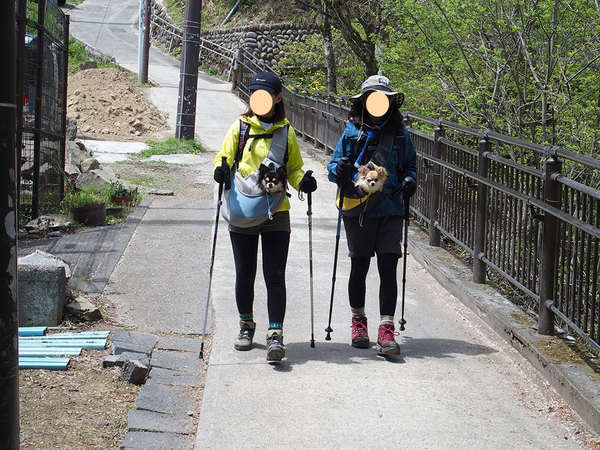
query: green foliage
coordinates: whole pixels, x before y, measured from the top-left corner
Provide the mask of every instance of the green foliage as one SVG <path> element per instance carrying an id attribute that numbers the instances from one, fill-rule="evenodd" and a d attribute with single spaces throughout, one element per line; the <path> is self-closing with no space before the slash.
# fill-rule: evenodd
<path id="1" fill-rule="evenodd" d="M 304 42 L 289 42 L 283 47 L 285 55 L 274 68 L 293 84 L 303 88 L 321 91 L 327 91 L 327 70 L 325 58 L 323 51 L 323 40 L 321 35 L 313 34 Z M 363 80 L 357 74 L 362 73 L 362 67 L 360 62 L 348 48 L 340 33 L 336 30 L 332 30 L 333 43 L 337 66 L 338 82 L 338 94 L 345 95 L 354 95 Z"/>
<path id="2" fill-rule="evenodd" d="M 126 187 L 122 182 L 118 181 L 109 182 L 105 187 L 109 196 L 111 197 L 118 196 L 132 196 L 137 194 L 137 189 L 131 189 Z"/>
<path id="3" fill-rule="evenodd" d="M 337 12 L 331 15 L 334 53 L 337 65 L 338 94 L 346 95 L 355 94 L 364 78 L 363 69 L 369 58 L 359 58 L 351 49 L 369 53 L 369 43 L 374 43 L 377 66 L 406 97 L 402 109 L 432 117 L 438 117 L 476 128 L 487 128 L 500 133 L 544 145 L 559 145 L 566 149 L 598 158 L 600 153 L 600 8 L 596 0 L 580 0 L 568 3 L 551 0 L 525 0 L 516 3 L 509 0 L 469 0 L 461 3 L 456 0 L 391 0 L 373 3 L 375 9 L 366 11 L 363 2 L 348 0 L 342 3 L 328 2 Z M 292 84 L 314 90 L 326 90 L 326 66 L 321 35 L 315 34 L 304 43 L 289 44 L 284 50 L 286 55 L 275 68 Z M 209 12 L 222 19 L 234 4 L 234 0 L 215 0 Z M 317 13 L 324 2 L 305 0 L 313 6 L 310 16 L 314 23 L 320 20 Z M 531 155 L 514 155 L 511 150 L 511 158 L 525 160 Z M 185 0 L 167 0 L 174 4 Z"/>
<path id="4" fill-rule="evenodd" d="M 184 24 L 185 4 L 185 0 L 166 0 L 165 5 L 168 10 L 170 15 L 174 21 L 179 27 L 183 28 Z"/>
<path id="5" fill-rule="evenodd" d="M 217 77 L 219 73 L 217 68 L 211 67 L 201 67 L 201 70 L 208 75 L 213 77 Z"/>
<path id="6" fill-rule="evenodd" d="M 71 74 L 79 71 L 80 64 L 91 61 L 95 61 L 99 68 L 103 68 L 110 67 L 119 68 L 119 66 L 104 58 L 94 56 L 88 52 L 84 44 L 70 35 L 69 40 L 68 65 L 69 69 L 68 69 Z"/>
<path id="7" fill-rule="evenodd" d="M 162 142 L 150 141 L 145 142 L 150 147 L 140 152 L 140 156 L 144 157 L 148 157 L 156 155 L 183 154 L 195 154 L 204 153 L 207 151 L 200 142 L 193 140 L 170 138 Z"/>
<path id="8" fill-rule="evenodd" d="M 96 185 L 92 184 L 88 184 L 81 191 L 73 190 L 68 190 L 61 204 L 61 213 L 68 215 L 71 209 L 80 207 L 107 203 L 107 199 L 106 194 L 100 191 Z"/>

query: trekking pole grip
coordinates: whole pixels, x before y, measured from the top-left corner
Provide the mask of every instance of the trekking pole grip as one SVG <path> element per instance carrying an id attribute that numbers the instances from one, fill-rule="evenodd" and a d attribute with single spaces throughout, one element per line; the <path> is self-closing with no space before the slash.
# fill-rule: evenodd
<path id="1" fill-rule="evenodd" d="M 223 191 L 224 181 L 223 181 L 219 183 L 218 198 L 219 203 L 221 200 L 222 195 Z M 226 156 L 222 156 L 222 162 L 221 166 L 224 167 L 227 165 L 227 158 Z"/>

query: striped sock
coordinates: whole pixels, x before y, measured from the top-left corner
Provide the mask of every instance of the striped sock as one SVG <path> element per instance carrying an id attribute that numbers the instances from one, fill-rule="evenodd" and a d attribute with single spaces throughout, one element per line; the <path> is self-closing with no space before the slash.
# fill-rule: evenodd
<path id="1" fill-rule="evenodd" d="M 269 330 L 273 329 L 277 329 L 281 330 L 283 327 L 283 323 L 281 322 L 270 322 L 269 325 Z"/>
<path id="2" fill-rule="evenodd" d="M 355 316 L 365 316 L 365 308 L 363 307 L 361 308 L 351 308 L 352 315 Z"/>
<path id="3" fill-rule="evenodd" d="M 239 314 L 239 317 L 240 321 L 253 321 L 253 313 L 248 313 L 250 314 Z"/>
<path id="4" fill-rule="evenodd" d="M 380 324 L 389 323 L 394 323 L 394 316 L 390 315 L 381 315 L 380 320 Z"/>

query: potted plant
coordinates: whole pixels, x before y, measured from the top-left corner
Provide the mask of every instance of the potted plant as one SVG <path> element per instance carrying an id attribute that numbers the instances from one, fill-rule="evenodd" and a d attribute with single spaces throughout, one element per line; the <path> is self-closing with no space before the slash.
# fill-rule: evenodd
<path id="1" fill-rule="evenodd" d="M 104 225 L 106 218 L 106 203 L 98 189 L 95 185 L 91 184 L 85 186 L 83 190 L 78 191 L 74 190 L 68 190 L 62 203 L 64 212 L 69 212 L 75 223 L 91 226 L 97 226 Z"/>
<path id="2" fill-rule="evenodd" d="M 137 194 L 137 189 L 132 189 L 128 188 L 119 181 L 114 181 L 108 184 L 108 189 L 109 193 L 112 203 L 118 206 L 131 206 Z"/>

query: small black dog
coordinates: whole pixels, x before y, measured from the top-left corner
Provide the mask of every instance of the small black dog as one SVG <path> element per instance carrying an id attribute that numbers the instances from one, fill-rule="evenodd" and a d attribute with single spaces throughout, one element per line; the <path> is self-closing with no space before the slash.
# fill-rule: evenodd
<path id="1" fill-rule="evenodd" d="M 258 183 L 265 192 L 272 195 L 281 193 L 286 191 L 287 185 L 287 171 L 284 165 L 282 165 L 277 169 L 261 164 L 259 171 L 259 176 Z"/>

